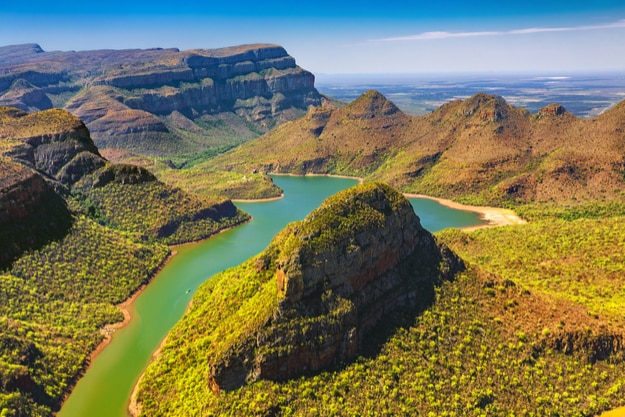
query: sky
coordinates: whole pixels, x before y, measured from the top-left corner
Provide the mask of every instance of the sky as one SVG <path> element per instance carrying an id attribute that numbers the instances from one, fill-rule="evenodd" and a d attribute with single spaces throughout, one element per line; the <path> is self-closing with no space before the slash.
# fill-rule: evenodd
<path id="1" fill-rule="evenodd" d="M 531 73 L 565 75 L 578 72 L 625 72 L 625 0 L 544 0 L 540 1 L 446 0 L 362 0 L 357 2 L 332 0 L 298 1 L 282 1 L 140 0 L 110 0 L 94 3 L 87 0 L 51 1 L 47 0 L 11 1 L 0 0 L 0 46 L 27 43 L 38 43 L 45 51 L 174 47 L 181 49 L 214 48 L 251 43 L 275 43 L 284 46 L 300 66 L 317 74 L 470 73 Z"/>

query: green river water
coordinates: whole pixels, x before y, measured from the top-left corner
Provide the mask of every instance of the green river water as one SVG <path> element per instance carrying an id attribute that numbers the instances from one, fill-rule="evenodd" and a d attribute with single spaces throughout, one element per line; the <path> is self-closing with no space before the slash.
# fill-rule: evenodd
<path id="1" fill-rule="evenodd" d="M 273 181 L 284 190 L 285 197 L 280 200 L 256 203 L 236 203 L 240 208 L 253 216 L 253 221 L 223 233 L 203 242 L 176 248 L 178 252 L 138 297 L 130 309 L 132 319 L 128 325 L 114 333 L 111 342 L 94 360 L 85 374 L 79 381 L 59 413 L 58 417 L 126 417 L 130 394 L 137 380 L 156 349 L 167 333 L 182 316 L 197 287 L 209 277 L 225 269 L 239 264 L 263 250 L 277 232 L 290 222 L 302 219 L 328 196 L 356 184 L 355 180 L 341 178 L 276 176 Z M 425 228 L 431 231 L 436 231 L 446 227 L 459 227 L 480 224 L 478 214 L 450 209 L 428 199 L 410 199 Z"/>

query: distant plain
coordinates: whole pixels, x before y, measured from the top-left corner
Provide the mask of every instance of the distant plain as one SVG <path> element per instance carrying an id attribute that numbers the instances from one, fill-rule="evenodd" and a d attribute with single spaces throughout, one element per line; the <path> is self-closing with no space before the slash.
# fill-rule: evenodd
<path id="1" fill-rule="evenodd" d="M 505 75 L 483 74 L 464 75 L 454 74 L 338 74 L 316 74 L 316 87 L 322 93 L 342 101 L 350 102 L 367 90 L 374 89 L 379 91 L 406 113 L 414 115 L 421 115 L 429 113 L 445 103 L 457 99 L 465 99 L 479 92 L 502 96 L 509 104 L 528 109 L 532 114 L 550 103 L 558 103 L 578 117 L 590 118 L 599 114 L 625 99 L 625 73 L 579 74 L 570 75 L 510 74 Z"/>

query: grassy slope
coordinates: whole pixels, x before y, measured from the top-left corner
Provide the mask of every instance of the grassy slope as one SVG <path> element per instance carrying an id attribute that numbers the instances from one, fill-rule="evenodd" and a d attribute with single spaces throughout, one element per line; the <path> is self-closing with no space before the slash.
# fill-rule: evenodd
<path id="1" fill-rule="evenodd" d="M 458 199 L 478 204 L 507 204 L 519 202 L 565 201 L 621 198 L 624 189 L 622 157 L 625 145 L 622 139 L 625 103 L 620 104 L 604 114 L 590 120 L 582 120 L 556 106 L 549 106 L 533 116 L 524 110 L 510 106 L 501 98 L 478 94 L 466 100 L 448 103 L 426 116 L 411 117 L 393 109 L 393 105 L 376 92 L 368 92 L 343 109 L 312 109 L 304 118 L 286 123 L 257 139 L 253 140 L 207 162 L 203 169 L 248 172 L 256 169 L 262 172 L 325 173 L 361 176 L 371 180 L 383 180 L 404 191 Z"/>

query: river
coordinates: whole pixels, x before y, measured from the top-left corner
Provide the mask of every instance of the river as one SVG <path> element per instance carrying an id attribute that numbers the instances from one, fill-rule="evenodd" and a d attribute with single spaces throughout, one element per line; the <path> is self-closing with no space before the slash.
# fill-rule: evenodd
<path id="1" fill-rule="evenodd" d="M 130 308 L 131 320 L 127 326 L 114 333 L 110 344 L 95 358 L 84 376 L 80 379 L 59 413 L 58 417 L 126 417 L 130 394 L 134 385 L 156 349 L 167 333 L 182 316 L 197 287 L 209 277 L 223 270 L 241 263 L 265 248 L 276 233 L 290 222 L 302 219 L 328 196 L 356 184 L 356 180 L 341 178 L 276 176 L 273 181 L 284 190 L 285 198 L 273 201 L 250 203 L 236 203 L 240 208 L 253 216 L 253 221 L 215 236 L 203 242 L 176 248 L 178 252 L 138 297 Z M 431 231 L 436 231 L 446 227 L 460 227 L 481 224 L 477 213 L 454 210 L 427 199 L 410 199 L 425 228 Z"/>

